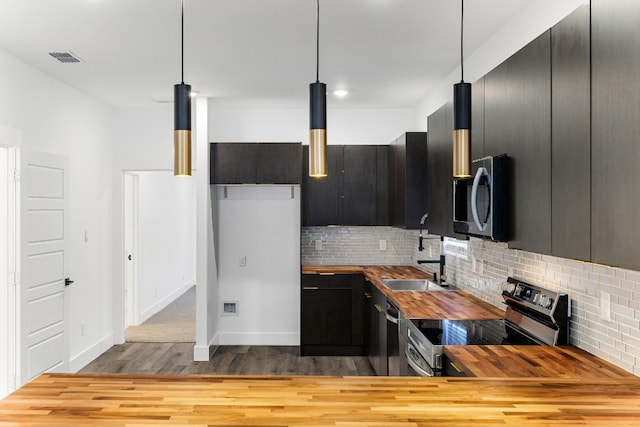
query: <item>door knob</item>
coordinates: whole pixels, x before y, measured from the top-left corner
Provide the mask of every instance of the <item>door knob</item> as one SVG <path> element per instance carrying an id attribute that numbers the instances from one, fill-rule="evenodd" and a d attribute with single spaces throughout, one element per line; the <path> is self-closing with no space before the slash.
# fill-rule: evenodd
<path id="1" fill-rule="evenodd" d="M 74 283 L 75 282 L 69 279 L 71 278 L 65 278 L 65 286 L 68 286 Z"/>
<path id="2" fill-rule="evenodd" d="M 127 258 L 128 258 L 129 262 L 130 261 L 132 260 L 132 256 L 130 253 Z"/>

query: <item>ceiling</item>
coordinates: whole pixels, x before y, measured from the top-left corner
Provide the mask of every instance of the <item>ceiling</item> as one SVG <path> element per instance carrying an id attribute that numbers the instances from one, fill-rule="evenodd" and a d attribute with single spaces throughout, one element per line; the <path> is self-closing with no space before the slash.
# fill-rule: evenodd
<path id="1" fill-rule="evenodd" d="M 0 48 L 41 70 L 115 109 L 154 108 L 172 100 L 174 83 L 180 83 L 180 0 L 0 0 Z M 320 0 L 320 81 L 327 83 L 328 91 L 347 89 L 351 93 L 341 100 L 330 95 L 328 102 L 334 108 L 412 108 L 459 65 L 460 33 L 460 2 L 449 0 Z M 259 106 L 304 106 L 308 101 L 308 84 L 315 81 L 315 36 L 316 2 L 312 0 L 184 0 L 185 81 L 203 96 Z M 534 0 L 466 0 L 465 5 L 465 55 L 475 50 L 512 17 Z M 54 51 L 71 51 L 85 62 L 77 64 L 62 64 L 48 54 Z"/>

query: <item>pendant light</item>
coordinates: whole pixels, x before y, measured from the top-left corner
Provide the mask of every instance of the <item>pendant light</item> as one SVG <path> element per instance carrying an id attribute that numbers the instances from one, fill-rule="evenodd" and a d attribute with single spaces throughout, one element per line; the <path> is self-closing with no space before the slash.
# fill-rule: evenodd
<path id="1" fill-rule="evenodd" d="M 309 177 L 327 177 L 327 153 L 326 130 L 326 84 L 319 82 L 319 0 L 316 0 L 317 5 L 316 26 L 316 82 L 310 85 L 310 120 Z"/>
<path id="2" fill-rule="evenodd" d="M 461 0 L 460 50 L 461 74 L 461 79 L 460 83 L 454 84 L 454 119 L 453 142 L 453 178 L 466 178 L 471 177 L 471 84 L 464 82 L 463 47 L 464 0 Z"/>
<path id="3" fill-rule="evenodd" d="M 184 0 L 181 0 L 181 83 L 174 85 L 174 176 L 191 176 L 191 101 L 190 97 L 191 91 L 191 86 L 184 83 Z"/>

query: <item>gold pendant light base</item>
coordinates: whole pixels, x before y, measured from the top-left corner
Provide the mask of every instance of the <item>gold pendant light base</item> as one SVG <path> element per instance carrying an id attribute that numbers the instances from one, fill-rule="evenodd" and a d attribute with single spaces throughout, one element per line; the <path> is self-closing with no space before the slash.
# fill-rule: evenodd
<path id="1" fill-rule="evenodd" d="M 457 129 L 453 131 L 453 174 L 454 178 L 467 178 L 471 177 L 471 154 L 470 133 L 470 129 Z"/>
<path id="2" fill-rule="evenodd" d="M 174 130 L 174 176 L 191 176 L 191 130 Z"/>
<path id="3" fill-rule="evenodd" d="M 327 168 L 327 152 L 326 133 L 326 129 L 310 129 L 310 136 L 309 159 L 309 177 L 326 177 L 328 173 Z"/>

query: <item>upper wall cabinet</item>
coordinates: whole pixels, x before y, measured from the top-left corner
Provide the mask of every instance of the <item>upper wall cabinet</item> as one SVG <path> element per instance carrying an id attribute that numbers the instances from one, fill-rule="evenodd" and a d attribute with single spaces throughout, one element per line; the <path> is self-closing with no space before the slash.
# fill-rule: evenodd
<path id="1" fill-rule="evenodd" d="M 640 144 L 637 139 L 640 134 L 640 84 L 638 80 L 640 73 L 640 3 L 636 0 L 591 0 L 592 24 L 591 50 L 592 76 L 592 207 L 591 252 L 593 261 L 606 264 L 639 270 L 638 243 L 640 239 L 640 200 L 638 188 L 640 181 Z"/>
<path id="2" fill-rule="evenodd" d="M 484 143 L 486 155 L 509 154 L 510 162 L 512 212 L 511 217 L 512 238 L 509 242 L 509 247 L 545 254 L 551 254 L 551 96 L 550 31 L 547 31 L 519 51 L 485 76 L 484 99 L 484 112 L 485 118 Z"/>
<path id="3" fill-rule="evenodd" d="M 210 184 L 300 184 L 302 171 L 302 147 L 300 143 L 211 143 L 210 148 Z"/>
<path id="4" fill-rule="evenodd" d="M 428 180 L 428 192 L 429 196 L 427 210 L 429 214 L 426 225 L 429 233 L 451 237 L 457 237 L 453 230 L 453 156 L 452 152 L 453 110 L 453 105 L 450 101 L 428 117 L 428 158 L 427 162 Z"/>
<path id="5" fill-rule="evenodd" d="M 552 218 L 551 223 L 552 255 L 570 259 L 591 260 L 591 180 L 590 93 L 590 20 L 589 5 L 581 7 L 551 29 L 551 56 L 552 105 L 551 109 L 552 153 L 551 173 L 552 181 Z M 607 140 L 608 145 L 612 142 Z"/>
<path id="6" fill-rule="evenodd" d="M 388 146 L 358 145 L 328 145 L 328 176 L 323 178 L 312 178 L 308 176 L 308 146 L 303 146 L 303 156 L 302 203 L 302 226 L 351 225 L 388 225 L 388 207 L 387 164 Z"/>
<path id="7" fill-rule="evenodd" d="M 389 148 L 389 211 L 392 226 L 410 229 L 417 229 L 421 218 L 427 211 L 428 180 L 427 167 L 428 169 L 427 132 L 408 132 L 403 134 L 392 143 Z"/>

